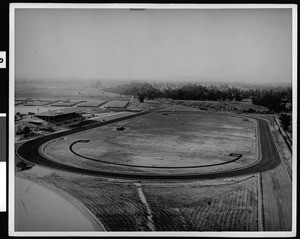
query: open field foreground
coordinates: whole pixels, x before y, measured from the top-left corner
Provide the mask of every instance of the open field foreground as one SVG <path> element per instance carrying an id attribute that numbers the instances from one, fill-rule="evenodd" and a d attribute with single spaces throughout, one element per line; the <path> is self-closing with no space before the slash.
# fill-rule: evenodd
<path id="1" fill-rule="evenodd" d="M 82 202 L 101 222 L 107 231 L 148 231 L 152 230 L 161 231 L 229 231 L 233 230 L 244 231 L 257 231 L 257 178 L 254 176 L 248 176 L 232 179 L 201 181 L 192 181 L 182 182 L 178 181 L 161 183 L 148 181 L 140 183 L 142 194 L 144 194 L 144 200 L 139 194 L 139 188 L 136 181 L 110 180 L 99 177 L 87 176 L 69 173 L 55 172 L 37 167 L 28 171 L 18 172 L 19 176 L 35 181 L 42 182 L 57 188 L 66 192 L 75 199 Z"/>
<path id="2" fill-rule="evenodd" d="M 196 112 L 198 114 L 166 113 L 153 113 L 119 122 L 112 124 L 59 138 L 46 144 L 43 148 L 44 154 L 56 162 L 82 168 L 104 169 L 118 171 L 149 172 L 153 173 L 153 167 L 158 172 L 166 174 L 178 173 L 183 170 L 194 172 L 196 170 L 201 172 L 214 171 L 219 169 L 234 168 L 247 164 L 253 163 L 256 159 L 256 151 L 255 120 L 250 120 L 244 121 L 242 117 L 232 117 L 224 115 L 211 115 L 207 113 Z M 230 155 L 231 153 L 243 155 L 240 159 L 230 163 L 230 165 L 223 164 L 236 158 Z M 118 132 L 117 128 L 122 126 L 126 129 Z M 80 140 L 89 140 L 89 142 L 77 142 Z"/>

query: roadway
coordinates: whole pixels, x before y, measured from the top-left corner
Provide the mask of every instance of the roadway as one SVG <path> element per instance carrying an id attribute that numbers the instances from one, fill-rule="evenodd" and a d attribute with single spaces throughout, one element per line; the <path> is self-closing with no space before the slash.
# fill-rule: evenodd
<path id="1" fill-rule="evenodd" d="M 99 171 L 82 168 L 78 168 L 52 161 L 39 153 L 39 147 L 45 143 L 51 140 L 69 135 L 113 123 L 151 113 L 159 109 L 152 109 L 141 112 L 140 113 L 109 121 L 96 123 L 92 125 L 81 127 L 67 131 L 61 132 L 43 137 L 34 139 L 26 142 L 20 145 L 16 148 L 16 155 L 27 162 L 35 165 L 39 165 L 50 168 L 77 173 L 98 176 L 103 176 L 138 179 L 212 179 L 236 176 L 240 176 L 254 173 L 267 171 L 275 168 L 280 165 L 281 160 L 274 141 L 268 122 L 264 119 L 253 117 L 257 120 L 260 151 L 260 157 L 256 162 L 246 167 L 233 169 L 229 170 L 205 173 L 195 173 L 197 172 L 189 173 L 183 172 L 179 174 L 171 174 L 144 173 L 140 174 L 138 173 L 122 172 Z"/>

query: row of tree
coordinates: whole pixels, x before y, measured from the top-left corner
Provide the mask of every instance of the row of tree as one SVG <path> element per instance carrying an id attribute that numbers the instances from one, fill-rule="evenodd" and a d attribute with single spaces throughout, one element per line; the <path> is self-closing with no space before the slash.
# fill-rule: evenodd
<path id="1" fill-rule="evenodd" d="M 218 87 L 213 85 L 211 86 L 202 86 L 198 84 L 181 84 L 177 87 L 173 87 L 157 88 L 150 83 L 132 82 L 130 83 L 109 88 L 105 90 L 121 94 L 138 96 L 138 98 L 143 100 L 145 98 L 149 99 L 149 100 L 157 98 L 168 98 L 176 100 L 195 100 L 228 101 L 240 101 L 243 99 L 252 99 L 253 104 L 264 106 L 275 112 L 281 112 L 285 110 L 285 102 L 291 102 L 292 98 L 292 88 L 264 89 L 242 89 L 234 87 Z"/>

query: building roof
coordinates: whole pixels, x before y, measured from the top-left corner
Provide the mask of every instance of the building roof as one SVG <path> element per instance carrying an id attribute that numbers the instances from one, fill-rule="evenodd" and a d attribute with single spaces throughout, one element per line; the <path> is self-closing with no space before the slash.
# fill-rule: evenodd
<path id="1" fill-rule="evenodd" d="M 33 100 L 31 98 L 16 98 L 15 101 L 26 101 Z"/>
<path id="2" fill-rule="evenodd" d="M 80 104 L 79 105 L 79 106 L 84 107 L 96 107 L 101 105 L 107 102 L 106 100 L 99 100 L 97 101 L 92 101 L 84 102 Z"/>
<path id="3" fill-rule="evenodd" d="M 124 108 L 128 103 L 128 101 L 109 101 L 105 106 L 105 107 L 110 108 Z"/>
<path id="4" fill-rule="evenodd" d="M 73 102 L 71 103 L 69 102 L 59 102 L 55 103 L 52 103 L 51 106 L 57 106 L 70 107 L 75 105 L 77 103 Z"/>
<path id="5" fill-rule="evenodd" d="M 35 101 L 31 101 L 33 102 L 29 102 L 22 104 L 25 106 L 42 106 L 50 103 L 52 102 L 47 102 L 43 101 L 45 102 Z"/>
<path id="6" fill-rule="evenodd" d="M 66 108 L 55 110 L 51 110 L 38 114 L 35 115 L 38 116 L 46 116 L 53 117 L 59 115 L 64 115 L 74 113 L 82 112 L 83 110 L 82 108 L 76 107 L 72 107 L 70 108 Z"/>
<path id="7" fill-rule="evenodd" d="M 42 123 L 47 122 L 43 120 L 36 117 L 29 117 L 25 118 L 19 121 L 22 122 L 27 122 L 32 123 L 30 122 L 37 123 Z"/>

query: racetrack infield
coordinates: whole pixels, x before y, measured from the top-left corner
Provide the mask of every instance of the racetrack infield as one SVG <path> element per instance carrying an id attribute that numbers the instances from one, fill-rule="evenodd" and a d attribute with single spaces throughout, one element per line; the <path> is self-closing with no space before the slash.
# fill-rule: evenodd
<path id="1" fill-rule="evenodd" d="M 255 120 L 248 118 L 218 114 L 213 114 L 201 111 L 197 112 L 157 112 L 126 120 L 62 137 L 49 142 L 43 147 L 43 151 L 47 157 L 56 162 L 69 166 L 107 172 L 147 174 L 163 174 L 167 175 L 191 173 L 207 173 L 244 167 L 257 161 L 257 148 Z M 242 155 L 238 160 L 233 156 L 229 155 L 233 153 Z M 126 127 L 123 132 L 116 129 L 120 126 Z M 89 140 L 84 143 L 76 141 L 80 140 Z"/>

